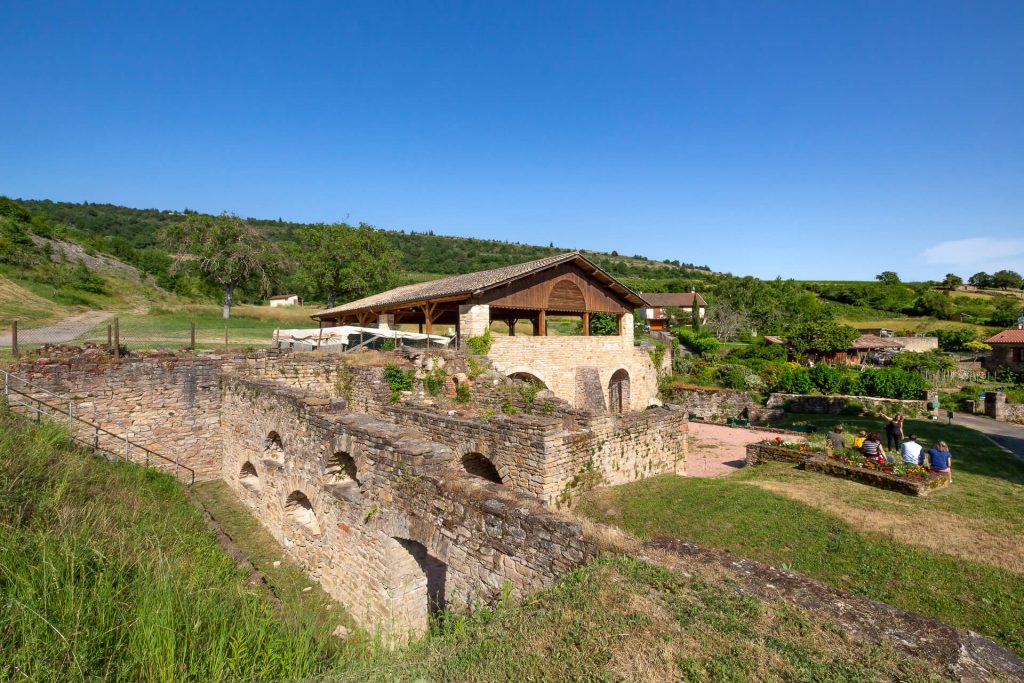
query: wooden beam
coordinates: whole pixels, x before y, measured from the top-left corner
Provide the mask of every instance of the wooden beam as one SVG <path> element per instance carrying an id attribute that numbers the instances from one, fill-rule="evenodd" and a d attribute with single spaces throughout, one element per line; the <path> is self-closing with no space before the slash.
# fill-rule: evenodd
<path id="1" fill-rule="evenodd" d="M 584 312 L 582 315 L 582 336 L 590 336 L 590 325 L 589 312 Z"/>
<path id="2" fill-rule="evenodd" d="M 538 329 L 537 336 L 546 336 L 546 313 L 544 310 L 540 310 L 538 314 Z"/>

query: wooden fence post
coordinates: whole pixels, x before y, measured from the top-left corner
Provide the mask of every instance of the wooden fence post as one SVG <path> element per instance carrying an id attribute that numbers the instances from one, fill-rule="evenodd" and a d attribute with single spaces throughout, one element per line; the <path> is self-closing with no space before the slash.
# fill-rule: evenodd
<path id="1" fill-rule="evenodd" d="M 191 321 L 190 344 L 190 349 L 195 352 L 196 344 L 196 329 L 195 320 Z"/>
<path id="2" fill-rule="evenodd" d="M 119 323 L 119 318 L 115 318 L 113 323 L 114 347 L 114 353 L 115 359 L 120 359 L 120 346 Z"/>
<path id="3" fill-rule="evenodd" d="M 109 351 L 112 347 L 113 341 L 112 329 L 112 325 L 108 323 L 107 330 L 107 347 Z"/>
<path id="4" fill-rule="evenodd" d="M 12 356 L 17 359 L 20 356 L 18 344 L 18 322 L 16 319 L 11 322 L 11 340 Z"/>

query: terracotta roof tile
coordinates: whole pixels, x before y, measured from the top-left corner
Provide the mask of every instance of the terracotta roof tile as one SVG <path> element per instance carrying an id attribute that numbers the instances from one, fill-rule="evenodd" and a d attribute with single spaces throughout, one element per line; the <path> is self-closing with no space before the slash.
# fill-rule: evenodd
<path id="1" fill-rule="evenodd" d="M 987 344 L 996 343 L 1024 343 L 1024 330 L 1020 329 L 1009 329 L 1000 332 L 986 340 Z"/>
<path id="2" fill-rule="evenodd" d="M 683 293 L 646 293 L 642 295 L 651 306 L 656 307 L 672 307 L 691 308 L 693 304 L 694 293 L 690 292 Z M 706 306 L 706 302 L 700 294 L 696 293 L 698 306 Z"/>
<path id="3" fill-rule="evenodd" d="M 900 342 L 871 334 L 863 334 L 851 343 L 849 348 L 865 350 L 887 348 L 903 348 L 904 344 Z"/>

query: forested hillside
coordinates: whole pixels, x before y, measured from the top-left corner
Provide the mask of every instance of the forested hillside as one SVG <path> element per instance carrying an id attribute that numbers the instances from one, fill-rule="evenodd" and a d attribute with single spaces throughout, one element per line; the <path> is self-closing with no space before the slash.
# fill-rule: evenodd
<path id="1" fill-rule="evenodd" d="M 384 230 L 387 236 L 401 252 L 403 269 L 416 280 L 428 275 L 447 275 L 499 267 L 536 259 L 574 249 L 583 245 L 538 246 L 512 242 L 437 235 L 432 232 L 408 232 L 401 230 Z M 175 211 L 130 208 L 107 204 L 55 202 L 48 200 L 16 200 L 33 214 L 44 213 L 52 223 L 61 224 L 95 239 L 95 246 L 134 263 L 130 249 L 141 251 L 160 247 L 159 233 L 166 228 L 183 221 L 189 210 Z M 619 276 L 646 279 L 695 278 L 705 274 L 707 267 L 681 262 L 677 259 L 656 261 L 642 256 L 622 256 L 615 252 L 609 253 L 585 251 L 602 267 Z M 250 218 L 246 220 L 277 242 L 288 243 L 296 240 L 296 232 L 308 225 L 286 221 Z"/>

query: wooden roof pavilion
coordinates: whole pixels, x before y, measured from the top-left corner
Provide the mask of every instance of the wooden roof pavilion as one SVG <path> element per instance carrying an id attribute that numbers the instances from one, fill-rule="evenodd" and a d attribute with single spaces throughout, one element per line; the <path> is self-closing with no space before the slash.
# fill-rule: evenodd
<path id="1" fill-rule="evenodd" d="M 394 324 L 422 324 L 429 335 L 433 324 L 458 325 L 460 305 L 489 304 L 491 320 L 508 321 L 512 331 L 516 320 L 533 320 L 536 334 L 544 335 L 546 314 L 580 316 L 584 322 L 584 335 L 587 331 L 590 312 L 612 313 L 621 316 L 647 304 L 643 297 L 624 285 L 578 252 L 569 252 L 525 263 L 490 270 L 458 275 L 400 287 L 314 313 L 312 317 L 323 326 L 327 323 L 367 325 L 381 315 L 394 315 Z"/>

